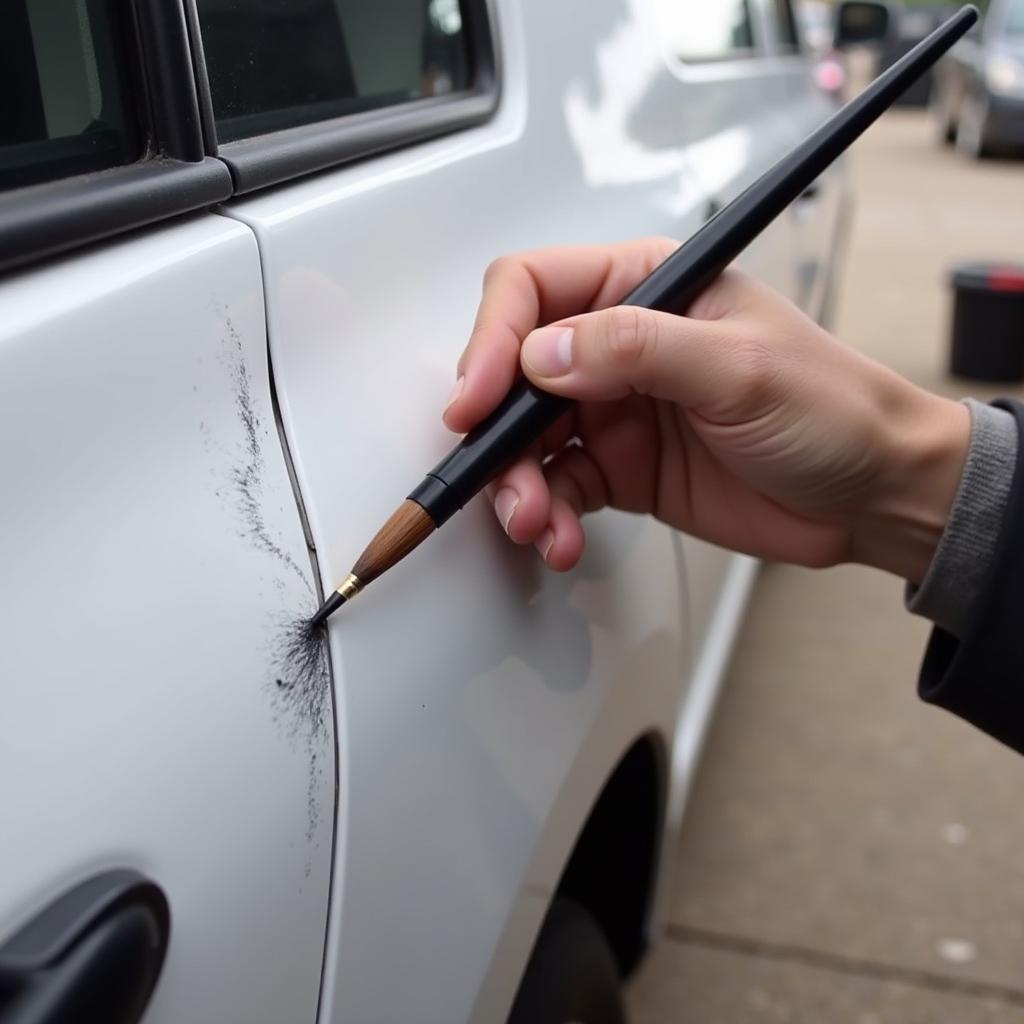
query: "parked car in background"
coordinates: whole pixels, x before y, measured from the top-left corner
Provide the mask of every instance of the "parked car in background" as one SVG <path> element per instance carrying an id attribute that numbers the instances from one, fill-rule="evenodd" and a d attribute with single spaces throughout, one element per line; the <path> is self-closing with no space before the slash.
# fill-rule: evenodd
<path id="1" fill-rule="evenodd" d="M 247 1024 L 616 1021 L 622 982 L 653 937 L 689 783 L 756 565 L 642 518 L 608 511 L 593 518 L 584 562 L 565 577 L 544 572 L 532 550 L 513 550 L 480 500 L 331 623 L 328 650 L 295 650 L 296 631 L 400 498 L 452 443 L 439 418 L 490 261 L 522 247 L 691 233 L 830 113 L 786 0 L 593 0 L 585 5 L 524 0 L 137 0 L 134 4 L 11 0 L 0 7 L 5 105 L 0 118 L 0 623 L 0 810 L 0 1016 L 3 1020 Z M 826 315 L 848 185 L 837 164 L 758 240 L 741 261 L 816 317 Z"/>
<path id="2" fill-rule="evenodd" d="M 890 11 L 889 28 L 878 55 L 877 73 L 881 72 L 901 58 L 958 9 L 960 4 L 954 3 L 946 5 L 899 0 L 887 5 Z M 896 101 L 896 106 L 924 108 L 928 106 L 933 86 L 933 70 L 929 69 L 916 80 Z"/>
<path id="3" fill-rule="evenodd" d="M 804 45 L 813 52 L 821 54 L 832 51 L 835 21 L 835 6 L 825 0 L 796 0 L 794 8 Z"/>
<path id="4" fill-rule="evenodd" d="M 834 47 L 835 23 L 835 6 L 822 0 L 797 0 L 795 10 L 803 43 L 813 56 L 813 78 L 820 90 L 836 102 L 841 99 L 847 78 L 844 61 L 841 52 Z"/>
<path id="5" fill-rule="evenodd" d="M 936 67 L 935 84 L 931 108 L 939 136 L 943 141 L 954 142 L 960 151 L 973 158 L 999 154 L 1024 153 L 1024 0 L 992 0 L 981 4 L 984 13 L 980 25 L 958 42 Z"/>

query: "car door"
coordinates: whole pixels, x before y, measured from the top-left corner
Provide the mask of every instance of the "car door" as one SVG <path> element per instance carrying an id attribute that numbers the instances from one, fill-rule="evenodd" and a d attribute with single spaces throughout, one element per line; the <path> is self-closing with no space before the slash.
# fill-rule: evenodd
<path id="1" fill-rule="evenodd" d="M 372 8 L 352 2 L 305 4 L 291 29 L 309 39 L 316 57 L 297 64 L 265 7 L 198 0 L 199 17 L 222 158 L 231 165 L 239 192 L 224 211 L 252 228 L 261 248 L 272 362 L 282 418 L 325 581 L 339 582 L 377 527 L 453 441 L 439 421 L 458 355 L 469 335 L 485 266 L 502 253 L 559 242 L 597 242 L 647 233 L 690 234 L 704 211 L 681 146 L 667 155 L 633 139 L 630 117 L 643 114 L 648 81 L 666 74 L 653 33 L 619 2 L 588 3 L 584 19 L 573 5 L 394 2 Z M 654 522 L 607 512 L 590 525 L 589 554 L 579 570 L 560 579 L 543 572 L 534 552 L 510 549 L 485 502 L 478 501 L 331 622 L 342 757 L 336 888 L 325 982 L 325 1020 L 496 1021 L 507 1010 L 540 919 L 595 792 L 636 730 L 673 716 L 685 675 L 685 593 L 677 538 Z M 311 102 L 277 102 L 272 83 L 288 81 Z M 263 91 L 242 91 L 251 59 Z"/>
<path id="2" fill-rule="evenodd" d="M 672 73 L 677 127 L 672 132 L 685 142 L 688 157 L 711 214 L 736 196 L 831 113 L 831 105 L 813 85 L 807 56 L 802 52 L 789 0 L 644 0 L 657 27 L 664 61 Z M 833 255 L 843 174 L 839 167 L 829 170 L 745 251 L 737 263 L 781 291 L 817 319 L 823 311 L 834 266 Z M 691 599 L 690 620 L 695 637 L 706 636 L 720 604 L 728 556 L 711 546 L 688 537 L 686 544 Z"/>
<path id="3" fill-rule="evenodd" d="M 824 171 L 819 177 L 792 205 L 784 224 L 792 233 L 794 288 L 792 297 L 810 316 L 829 327 L 832 313 L 833 286 L 847 233 L 851 196 L 847 160 L 841 158 Z M 769 49 L 766 94 L 771 96 L 779 138 L 786 150 L 795 146 L 814 128 L 834 112 L 834 102 L 817 86 L 813 72 L 815 56 L 801 39 L 791 0 L 766 0 L 762 9 L 765 18 Z"/>
<path id="4" fill-rule="evenodd" d="M 335 782 L 333 714 L 325 664 L 302 676 L 288 657 L 292 623 L 316 606 L 319 595 L 275 422 L 266 350 L 264 297 L 256 239 L 240 222 L 198 210 L 231 193 L 228 169 L 203 153 L 183 8 L 177 4 L 15 1 L 0 8 L 0 38 L 11 44 L 0 78 L 5 95 L 19 98 L 0 112 L 0 481 L 4 504 L 0 541 L 0 686 L 0 810 L 4 822 L 0 853 L 0 1016 L 10 1021 L 99 1019 L 75 1000 L 45 1014 L 38 1010 L 77 972 L 114 1002 L 156 966 L 147 941 L 116 948 L 103 928 L 126 877 L 162 890 L 171 914 L 166 960 L 145 1019 L 148 1023 L 314 1021 L 317 1013 L 330 879 Z M 107 906 L 97 919 L 62 918 L 69 947 L 56 963 L 25 958 L 27 928 L 36 927 L 30 949 L 57 945 L 46 909 L 74 890 L 80 897 L 62 913 L 83 914 L 80 883 L 100 879 L 91 906 Z"/>

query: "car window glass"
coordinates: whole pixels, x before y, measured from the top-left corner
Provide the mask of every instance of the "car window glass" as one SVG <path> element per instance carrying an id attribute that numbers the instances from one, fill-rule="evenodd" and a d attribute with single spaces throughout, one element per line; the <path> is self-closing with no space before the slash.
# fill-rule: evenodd
<path id="1" fill-rule="evenodd" d="M 463 90 L 470 85 L 470 64 L 459 0 L 284 0 L 198 0 L 198 12 L 219 140 L 230 141 L 275 130 Z"/>
<path id="2" fill-rule="evenodd" d="M 1024 0 L 1016 0 L 1010 4 L 1005 30 L 1007 35 L 1018 36 L 1024 35 Z"/>
<path id="3" fill-rule="evenodd" d="M 783 50 L 795 50 L 799 47 L 794 15 L 791 4 L 791 0 L 773 0 L 771 7 L 771 15 L 779 48 Z"/>
<path id="4" fill-rule="evenodd" d="M 16 187 L 133 162 L 141 149 L 135 122 L 128 109 L 124 73 L 126 62 L 121 19 L 125 5 L 115 0 L 5 0 L 0 6 L 0 96 L 7 97 L 0 105 L 0 188 Z"/>
<path id="5" fill-rule="evenodd" d="M 752 53 L 754 45 L 750 11 L 748 0 L 658 0 L 658 11 L 662 29 L 675 55 L 684 60 L 692 62 L 748 56 Z"/>

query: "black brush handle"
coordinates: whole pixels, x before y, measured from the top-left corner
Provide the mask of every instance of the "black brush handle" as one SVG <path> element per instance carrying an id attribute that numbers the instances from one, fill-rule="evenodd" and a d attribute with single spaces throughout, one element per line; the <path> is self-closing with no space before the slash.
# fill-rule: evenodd
<path id="1" fill-rule="evenodd" d="M 978 11 L 967 5 L 926 37 L 706 223 L 618 303 L 681 314 L 738 255 L 956 41 L 977 21 Z M 524 378 L 517 382 L 496 410 L 464 438 L 427 476 L 408 497 L 422 506 L 438 526 L 466 503 L 569 409 L 571 400 L 543 391 Z"/>

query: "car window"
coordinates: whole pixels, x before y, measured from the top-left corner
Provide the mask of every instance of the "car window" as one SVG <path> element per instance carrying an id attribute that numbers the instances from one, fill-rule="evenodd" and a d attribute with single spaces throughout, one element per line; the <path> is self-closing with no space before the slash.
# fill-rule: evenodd
<path id="1" fill-rule="evenodd" d="M 1010 4 L 1005 29 L 1006 35 L 1017 36 L 1024 36 L 1024 0 L 1015 0 Z"/>
<path id="2" fill-rule="evenodd" d="M 267 0 L 198 0 L 198 12 L 218 136 L 223 143 L 277 130 L 425 98 L 453 94 L 470 87 L 471 69 L 459 0 Z"/>
<path id="3" fill-rule="evenodd" d="M 12 188 L 133 162 L 140 154 L 141 145 L 135 119 L 127 104 L 125 35 L 121 21 L 126 6 L 116 0 L 65 0 L 59 4 L 45 0 L 5 0 L 0 6 L 0 94 L 8 99 L 0 104 L 0 188 Z"/>
<path id="4" fill-rule="evenodd" d="M 792 7 L 791 0 L 773 0 L 770 6 L 771 15 L 778 46 L 783 51 L 793 51 L 798 49 L 798 39 L 794 14 Z"/>
<path id="5" fill-rule="evenodd" d="M 686 62 L 728 59 L 753 55 L 754 43 L 750 11 L 748 0 L 719 0 L 712 2 L 705 0 L 658 0 L 661 25 L 674 54 Z"/>

